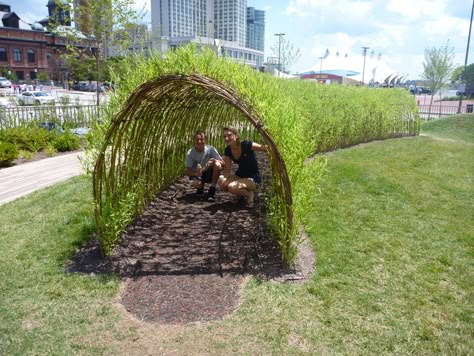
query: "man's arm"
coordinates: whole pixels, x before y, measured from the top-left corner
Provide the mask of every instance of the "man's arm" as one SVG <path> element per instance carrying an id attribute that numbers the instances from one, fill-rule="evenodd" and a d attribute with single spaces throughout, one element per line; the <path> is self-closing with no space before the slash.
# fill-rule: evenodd
<path id="1" fill-rule="evenodd" d="M 219 162 L 222 167 L 224 165 L 224 161 L 223 159 L 217 150 L 212 146 L 211 147 L 211 157 L 209 161 L 214 162 Z"/>
<path id="2" fill-rule="evenodd" d="M 192 166 L 193 168 L 194 162 L 194 161 L 192 153 L 192 149 L 188 151 L 186 158 L 186 175 L 190 177 L 201 177 L 202 173 L 202 166 L 200 170 L 198 166 L 196 171 L 193 171 Z"/>
<path id="3" fill-rule="evenodd" d="M 193 167 L 187 167 L 186 170 L 186 175 L 190 177 L 201 177 L 202 173 L 202 169 L 198 168 L 197 171 L 193 171 L 192 168 Z"/>

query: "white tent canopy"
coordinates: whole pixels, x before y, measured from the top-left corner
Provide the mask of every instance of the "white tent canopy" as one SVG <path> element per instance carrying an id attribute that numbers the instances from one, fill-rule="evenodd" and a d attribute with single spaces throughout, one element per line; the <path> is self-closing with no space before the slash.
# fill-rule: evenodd
<path id="1" fill-rule="evenodd" d="M 352 79 L 362 81 L 362 76 L 364 76 L 364 82 L 368 83 L 371 81 L 382 83 L 387 77 L 391 76 L 392 79 L 395 74 L 399 76 L 403 76 L 403 73 L 398 73 L 387 65 L 382 59 L 368 53 L 365 59 L 365 72 L 364 69 L 364 56 L 362 55 L 354 56 L 350 57 L 330 55 L 325 59 L 321 60 L 309 69 L 303 72 L 315 71 L 314 72 L 334 70 L 342 70 L 359 72 L 359 74 L 349 77 Z"/>

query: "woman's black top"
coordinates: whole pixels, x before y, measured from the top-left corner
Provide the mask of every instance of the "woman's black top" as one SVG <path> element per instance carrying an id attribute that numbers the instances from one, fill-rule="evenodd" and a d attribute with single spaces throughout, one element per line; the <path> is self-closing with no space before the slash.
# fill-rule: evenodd
<path id="1" fill-rule="evenodd" d="M 257 184 L 261 181 L 257 162 L 255 153 L 252 149 L 252 141 L 241 141 L 241 154 L 238 160 L 233 157 L 232 152 L 230 146 L 227 146 L 225 149 L 224 155 L 230 157 L 234 162 L 238 164 L 238 169 L 236 175 L 242 178 L 252 178 Z"/>

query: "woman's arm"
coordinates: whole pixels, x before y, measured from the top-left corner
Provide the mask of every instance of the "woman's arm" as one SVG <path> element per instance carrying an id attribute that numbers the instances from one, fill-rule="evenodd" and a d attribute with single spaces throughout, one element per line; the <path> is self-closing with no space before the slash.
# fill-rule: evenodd
<path id="1" fill-rule="evenodd" d="M 230 182 L 230 178 L 229 180 L 230 175 L 230 171 L 231 161 L 230 157 L 226 156 L 224 156 L 224 161 L 223 159 L 224 165 L 224 179 L 219 179 L 218 184 L 220 189 L 223 190 L 227 190 L 227 187 Z"/>
<path id="2" fill-rule="evenodd" d="M 259 143 L 252 142 L 252 150 L 255 151 L 265 151 L 267 150 L 267 146 L 262 144 L 257 144 Z"/>
<path id="3" fill-rule="evenodd" d="M 231 160 L 229 156 L 224 156 L 224 178 L 229 178 L 230 174 L 231 162 Z"/>

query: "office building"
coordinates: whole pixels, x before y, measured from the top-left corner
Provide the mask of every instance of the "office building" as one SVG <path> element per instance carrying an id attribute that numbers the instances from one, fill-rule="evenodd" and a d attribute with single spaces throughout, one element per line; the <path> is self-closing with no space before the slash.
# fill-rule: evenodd
<path id="1" fill-rule="evenodd" d="M 209 46 L 219 54 L 258 68 L 262 66 L 264 56 L 263 49 L 250 48 L 246 46 L 247 34 L 247 0 L 151 0 L 151 9 L 152 31 L 160 37 L 160 44 L 161 50 L 166 51 L 191 42 L 195 43 L 199 46 Z"/>
<path id="2" fill-rule="evenodd" d="M 246 0 L 214 0 L 214 20 L 217 26 L 217 30 L 218 38 L 227 41 L 235 43 L 239 46 L 245 47 L 246 29 Z"/>
<path id="3" fill-rule="evenodd" d="M 213 8 L 208 5 L 209 0 L 182 0 L 178 1 L 174 0 L 151 0 L 152 22 L 152 26 L 153 30 L 158 32 L 163 36 L 173 38 L 191 36 L 195 35 L 202 37 L 208 37 L 209 22 L 213 17 Z"/>
<path id="4" fill-rule="evenodd" d="M 265 20 L 265 11 L 257 10 L 253 7 L 247 7 L 247 20 L 246 43 L 246 47 L 249 48 L 255 49 L 260 51 L 264 51 Z"/>

